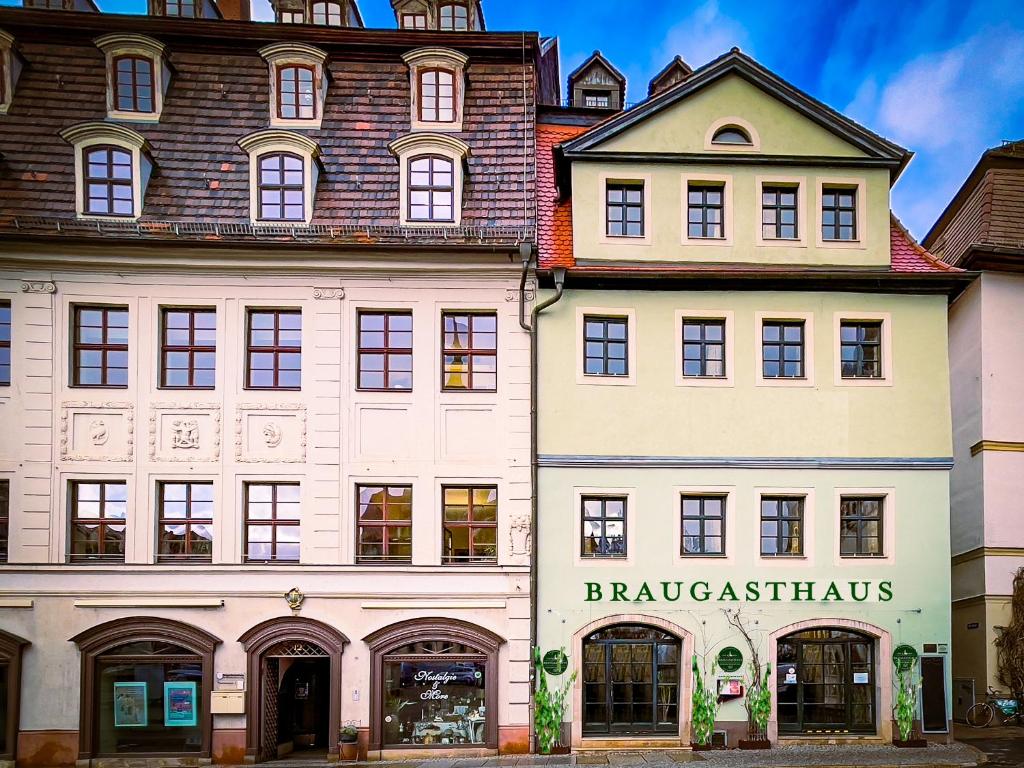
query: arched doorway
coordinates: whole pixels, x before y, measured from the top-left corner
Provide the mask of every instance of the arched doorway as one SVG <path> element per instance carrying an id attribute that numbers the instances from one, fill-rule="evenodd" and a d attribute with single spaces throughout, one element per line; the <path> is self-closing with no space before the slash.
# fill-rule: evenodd
<path id="1" fill-rule="evenodd" d="M 246 756 L 257 762 L 272 760 L 296 750 L 319 750 L 331 754 L 337 754 L 337 738 L 341 725 L 341 657 L 348 637 L 320 621 L 299 617 L 283 617 L 266 621 L 245 632 L 239 640 L 247 654 L 248 692 L 246 738 Z"/>
<path id="2" fill-rule="evenodd" d="M 371 652 L 371 679 L 370 750 L 415 749 L 498 748 L 498 649 L 505 641 L 493 632 L 464 621 L 440 618 L 424 618 L 395 623 L 376 631 L 364 638 Z"/>
<path id="3" fill-rule="evenodd" d="M 100 757 L 210 757 L 212 721 L 209 704 L 213 681 L 213 657 L 218 638 L 192 625 L 155 617 L 131 617 L 110 621 L 91 628 L 70 639 L 79 646 L 81 658 L 80 759 L 85 760 Z"/>
<path id="4" fill-rule="evenodd" d="M 15 635 L 0 630 L 0 761 L 14 761 L 16 757 L 16 747 L 19 718 L 21 663 L 22 652 L 29 642 Z"/>
<path id="5" fill-rule="evenodd" d="M 777 717 L 779 734 L 874 734 L 877 728 L 878 714 L 878 655 L 875 638 L 856 630 L 840 627 L 816 627 L 793 632 L 777 639 L 776 663 Z"/>

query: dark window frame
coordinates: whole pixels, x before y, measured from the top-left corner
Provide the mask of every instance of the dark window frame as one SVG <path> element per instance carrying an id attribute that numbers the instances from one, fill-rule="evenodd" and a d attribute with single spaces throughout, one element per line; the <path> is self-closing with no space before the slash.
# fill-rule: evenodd
<path id="1" fill-rule="evenodd" d="M 807 351 L 806 347 L 807 337 L 806 330 L 807 320 L 784 320 L 764 319 L 761 324 L 761 379 L 807 380 Z M 800 342 L 785 341 L 786 328 L 800 328 Z M 765 329 L 771 327 L 779 327 L 779 339 L 775 341 L 769 341 L 765 339 Z M 785 363 L 799 363 L 800 371 L 799 375 L 785 376 Z M 786 348 L 799 348 L 800 352 L 799 358 L 794 360 L 785 360 Z M 773 360 L 769 360 L 764 353 L 768 347 L 778 348 L 779 356 Z M 779 373 L 774 375 L 768 374 L 765 367 L 769 363 L 779 363 Z"/>
<path id="2" fill-rule="evenodd" d="M 681 326 L 681 374 L 684 379 L 726 379 L 729 373 L 726 359 L 727 351 L 727 318 L 682 317 Z M 719 327 L 721 331 L 720 340 L 709 339 L 706 334 L 709 326 Z M 699 338 L 693 339 L 687 339 L 686 331 L 688 327 L 699 327 L 700 333 Z M 722 373 L 718 374 L 708 374 L 708 364 L 713 362 L 720 362 Z M 700 373 L 695 374 L 687 374 L 686 369 L 687 362 L 695 362 L 699 364 Z M 721 347 L 721 356 L 718 360 L 708 357 L 708 350 L 714 347 Z M 698 357 L 687 357 L 687 347 L 699 347 Z"/>
<path id="3" fill-rule="evenodd" d="M 9 561 L 10 515 L 11 484 L 9 479 L 0 479 L 0 563 L 6 563 Z"/>
<path id="4" fill-rule="evenodd" d="M 723 558 L 728 556 L 726 535 L 727 525 L 727 504 L 728 496 L 724 493 L 684 493 L 680 495 L 680 530 L 679 552 L 681 557 L 689 558 L 698 557 L 708 557 Z M 698 521 L 700 529 L 698 536 L 700 551 L 686 551 L 686 543 L 685 524 L 688 519 Z M 707 502 L 713 500 L 719 502 L 721 511 L 719 515 L 707 514 L 705 510 Z M 719 552 L 708 552 L 706 538 L 719 538 L 721 547 Z M 698 501 L 700 512 L 696 515 L 686 515 L 686 501 Z M 719 521 L 720 527 L 720 534 L 707 534 L 707 522 Z"/>
<path id="5" fill-rule="evenodd" d="M 157 482 L 157 543 L 156 562 L 161 563 L 211 563 L 213 540 L 210 541 L 211 552 L 207 555 L 196 555 L 188 552 L 193 539 L 192 527 L 198 525 L 208 525 L 212 536 L 213 528 L 213 508 L 211 503 L 211 513 L 209 518 L 193 517 L 192 512 L 193 498 L 193 486 L 208 486 L 213 490 L 214 483 L 210 481 L 178 480 L 162 480 Z M 166 490 L 169 485 L 183 485 L 185 489 L 185 502 L 186 516 L 182 518 L 173 518 L 165 517 Z M 161 551 L 164 538 L 165 527 L 169 525 L 177 525 L 185 527 L 185 546 L 186 554 L 180 555 L 163 554 Z"/>
<path id="6" fill-rule="evenodd" d="M 407 161 L 407 183 L 406 218 L 407 222 L 424 223 L 454 223 L 456 216 L 456 161 L 451 158 L 439 154 L 433 153 L 410 156 Z M 451 194 L 451 215 L 448 219 L 435 216 L 434 211 L 435 207 L 434 193 L 446 193 Z M 413 207 L 412 198 L 414 192 L 426 192 L 428 196 L 426 205 L 428 212 L 426 219 L 412 216 Z M 413 168 L 413 163 L 422 160 L 429 160 L 427 171 L 429 182 L 425 185 L 414 185 L 412 180 Z M 450 173 L 451 177 L 451 185 L 449 186 L 434 182 L 435 175 Z M 448 165 L 448 170 L 435 168 L 437 162 Z"/>
<path id="7" fill-rule="evenodd" d="M 840 557 L 846 559 L 882 559 L 886 558 L 885 545 L 885 495 L 864 494 L 862 495 L 840 495 L 839 537 L 840 535 Z M 877 535 L 864 535 L 863 530 L 864 523 L 877 523 Z M 863 512 L 863 505 L 866 501 L 877 504 L 877 514 L 873 515 Z M 872 539 L 877 542 L 877 552 L 864 551 L 864 544 Z M 845 523 L 856 523 L 856 532 L 852 537 L 845 534 Z M 844 540 L 853 540 L 856 552 L 847 552 L 843 551 Z M 847 513 L 846 509 L 847 504 L 854 504 L 859 511 Z"/>
<path id="8" fill-rule="evenodd" d="M 855 186 L 830 185 L 826 184 L 821 187 L 821 237 L 824 242 L 859 242 L 858 202 L 859 188 Z M 850 213 L 851 224 L 845 225 L 841 223 L 843 213 Z M 850 205 L 842 204 L 841 197 L 848 194 L 852 197 Z M 850 237 L 843 237 L 841 233 L 845 227 L 850 227 Z M 831 224 L 826 223 L 826 216 L 828 212 L 832 214 L 833 220 Z M 832 203 L 827 205 L 827 200 L 831 195 Z"/>
<path id="9" fill-rule="evenodd" d="M 278 23 L 295 24 L 305 24 L 306 13 L 304 9 L 297 10 L 293 9 L 283 9 L 278 12 Z"/>
<path id="10" fill-rule="evenodd" d="M 442 391 L 451 392 L 497 392 L 498 319 L 496 311 L 467 311 L 449 310 L 442 312 L 441 347 Z M 448 318 L 458 318 L 465 316 L 468 320 L 468 348 L 462 349 L 447 346 L 448 332 L 446 328 Z M 493 318 L 495 330 L 495 343 L 493 348 L 476 348 L 474 341 L 475 332 L 473 320 L 478 317 Z M 493 359 L 494 377 L 495 382 L 493 387 L 474 387 L 475 362 L 477 357 L 488 357 Z M 452 386 L 447 383 L 448 366 L 447 357 L 466 357 L 468 362 L 466 371 L 467 383 L 465 387 Z M 486 330 L 478 333 L 486 335 Z"/>
<path id="11" fill-rule="evenodd" d="M 302 363 L 302 313 L 302 309 L 246 307 L 246 353 L 244 390 L 266 390 L 301 391 Z M 269 386 L 257 386 L 252 383 L 252 354 L 269 353 L 274 355 L 274 368 L 254 370 L 273 370 L 273 384 Z M 254 346 L 252 342 L 254 329 L 252 321 L 255 314 L 272 314 L 274 318 L 274 344 L 270 346 Z M 280 319 L 283 315 L 299 316 L 299 326 L 300 342 L 297 347 L 280 345 L 280 331 L 294 329 L 282 329 Z M 280 374 L 282 370 L 299 370 L 299 384 L 295 386 L 280 386 Z M 283 354 L 298 354 L 300 358 L 298 369 L 281 369 L 279 357 Z"/>
<path id="12" fill-rule="evenodd" d="M 628 316 L 597 315 L 583 315 L 583 372 L 585 376 L 625 378 L 630 377 L 630 320 Z M 621 343 L 625 346 L 623 361 L 624 368 L 622 373 L 614 373 L 609 371 L 609 360 L 619 360 L 615 357 L 609 357 L 608 346 L 613 343 Z M 624 329 L 623 340 L 613 339 L 608 335 L 609 324 L 622 325 Z M 588 323 L 601 323 L 603 330 L 603 335 L 599 337 L 588 335 Z M 602 355 L 598 357 L 593 355 L 588 355 L 587 343 L 600 343 L 602 347 Z M 601 360 L 601 372 L 587 372 L 587 360 Z"/>
<path id="13" fill-rule="evenodd" d="M 68 563 L 100 563 L 125 562 L 127 535 L 128 508 L 129 504 L 128 493 L 128 483 L 124 480 L 84 479 L 70 479 L 68 498 L 69 510 Z M 99 485 L 99 517 L 78 517 L 78 507 L 80 488 L 84 485 Z M 95 526 L 99 529 L 97 535 L 97 554 L 84 554 L 75 551 L 79 543 L 75 531 L 77 524 Z M 125 490 L 125 516 L 121 518 L 107 516 L 106 511 L 108 502 L 107 491 L 108 486 L 123 486 Z M 121 553 L 108 556 L 104 549 L 111 543 L 105 535 L 107 528 L 122 526 Z"/>
<path id="14" fill-rule="evenodd" d="M 153 58 L 138 54 L 125 54 L 111 58 L 111 78 L 114 108 L 117 111 L 145 114 L 153 114 L 156 110 L 156 69 L 157 63 Z M 149 109 L 141 108 L 140 103 L 144 100 L 140 95 L 140 90 L 148 85 L 139 82 L 140 77 L 139 62 L 145 62 L 149 68 L 149 81 L 148 86 L 150 93 L 148 98 L 150 105 Z M 122 74 L 129 75 L 126 84 L 132 87 L 127 107 L 122 101 L 122 96 L 120 91 Z M 124 61 L 131 62 L 130 68 L 123 74 L 119 65 Z"/>
<path id="15" fill-rule="evenodd" d="M 299 564 L 301 560 L 301 516 L 302 512 L 301 497 L 299 503 L 299 519 L 278 519 L 278 489 L 283 486 L 301 488 L 301 484 L 297 482 L 255 481 L 243 483 L 243 540 L 242 545 L 243 563 L 288 563 Z M 268 559 L 249 558 L 249 531 L 251 527 L 271 527 L 270 555 Z M 251 491 L 253 487 L 271 487 L 271 517 L 267 519 L 250 519 L 249 514 Z M 299 530 L 298 556 L 293 559 L 283 559 L 277 557 L 278 543 L 278 527 L 294 527 Z M 264 545 L 269 542 L 256 542 Z"/>
<path id="16" fill-rule="evenodd" d="M 457 80 L 456 71 L 447 67 L 433 66 L 418 69 L 417 74 L 418 102 L 417 109 L 419 121 L 427 123 L 449 124 L 457 122 L 459 117 L 457 107 Z M 435 75 L 435 82 L 430 86 L 436 90 L 433 96 L 435 103 L 433 109 L 428 111 L 424 106 L 425 89 L 428 85 L 425 81 L 425 77 L 431 74 Z M 447 97 L 441 97 L 440 90 L 442 86 L 440 79 L 441 74 L 451 77 L 451 95 Z M 440 114 L 446 103 L 452 114 L 451 120 L 442 120 Z"/>
<path id="17" fill-rule="evenodd" d="M 127 318 L 126 335 L 130 339 L 130 311 L 128 305 L 99 305 L 75 304 L 72 308 L 72 326 L 71 363 L 72 375 L 71 386 L 77 388 L 100 388 L 127 389 L 130 382 L 131 363 L 130 354 L 130 341 L 123 344 L 106 342 L 110 327 L 119 328 L 123 326 L 111 326 L 109 322 L 109 312 L 124 312 Z M 97 311 L 102 313 L 101 335 L 104 341 L 97 343 L 80 342 L 81 314 L 87 311 Z M 98 384 L 81 383 L 81 368 L 79 351 L 96 351 L 101 353 L 101 364 L 99 367 L 101 380 Z M 115 369 L 107 363 L 110 352 L 123 352 L 129 356 L 125 369 L 126 382 L 122 384 L 109 384 L 109 371 Z"/>
<path id="18" fill-rule="evenodd" d="M 0 301 L 0 355 L 6 350 L 7 364 L 0 362 L 0 387 L 11 387 L 14 366 L 12 357 L 13 351 L 13 307 L 11 301 Z"/>
<path id="19" fill-rule="evenodd" d="M 646 181 L 605 181 L 605 236 L 611 238 L 632 238 L 643 239 L 646 235 Z M 639 221 L 630 221 L 629 212 L 639 210 Z M 639 191 L 639 202 L 629 201 L 629 193 Z M 635 233 L 629 233 L 629 224 L 639 224 L 639 231 Z M 612 232 L 614 224 L 623 228 L 621 233 Z M 620 200 L 612 201 L 613 193 L 621 196 Z M 612 215 L 614 210 L 622 217 L 615 220 Z"/>
<path id="20" fill-rule="evenodd" d="M 442 564 L 453 565 L 496 564 L 498 560 L 498 489 L 496 485 L 442 485 Z M 464 559 L 447 553 L 447 534 L 450 528 L 469 528 L 469 555 Z M 460 506 L 447 504 L 447 491 L 467 491 L 467 515 L 465 521 L 448 521 L 447 516 L 448 506 Z M 474 502 L 475 491 L 494 491 L 494 521 L 480 521 L 473 518 L 476 507 L 489 505 L 479 505 Z M 491 529 L 495 531 L 494 554 L 490 556 L 475 556 L 474 532 L 478 529 Z"/>
<path id="21" fill-rule="evenodd" d="M 713 144 L 732 146 L 752 146 L 753 142 L 748 131 L 740 126 L 732 124 L 722 126 L 715 130 L 711 142 Z M 722 137 L 730 133 L 740 137 L 739 141 L 723 138 Z"/>
<path id="22" fill-rule="evenodd" d="M 784 495 L 761 495 L 759 499 L 759 550 L 761 558 L 797 558 L 804 557 L 806 553 L 805 540 L 806 502 L 806 496 Z M 795 516 L 784 514 L 783 503 L 799 502 L 799 514 Z M 799 551 L 795 552 L 783 551 L 784 540 L 796 538 L 799 545 Z M 795 537 L 791 535 L 787 536 L 783 534 L 783 522 L 791 523 L 796 522 L 798 535 Z M 776 552 L 766 552 L 764 544 L 766 539 L 774 539 Z M 774 523 L 777 527 L 774 535 L 765 535 L 765 523 Z M 766 515 L 764 509 L 765 502 L 775 503 L 775 513 Z"/>
<path id="23" fill-rule="evenodd" d="M 402 13 L 400 20 L 400 28 L 404 30 L 427 30 L 427 15 L 424 13 Z M 411 19 L 412 25 L 406 24 Z M 422 24 L 417 23 L 422 20 Z"/>
<path id="24" fill-rule="evenodd" d="M 357 564 L 412 564 L 413 530 L 413 518 L 412 497 L 413 485 L 400 483 L 358 483 L 355 488 L 355 508 L 356 536 L 355 545 L 356 555 L 355 559 Z M 363 522 L 360 515 L 361 499 L 361 490 L 380 487 L 382 495 L 382 518 Z M 409 490 L 410 518 L 389 520 L 388 515 L 390 492 L 391 488 Z M 383 535 L 380 544 L 382 552 L 380 557 L 374 558 L 361 555 L 360 533 L 365 528 L 381 528 Z M 408 556 L 393 556 L 388 553 L 391 542 L 388 536 L 389 528 L 409 528 L 410 534 Z"/>
<path id="25" fill-rule="evenodd" d="M 442 31 L 469 31 L 470 27 L 470 19 L 469 8 L 465 3 L 455 2 L 450 2 L 438 5 L 438 29 Z M 445 26 L 445 9 L 451 9 L 451 26 Z M 465 18 L 465 27 L 463 28 L 457 24 L 460 20 L 458 11 L 461 10 Z"/>
<path id="26" fill-rule="evenodd" d="M 582 91 L 582 94 L 585 108 L 604 109 L 611 108 L 612 92 L 605 90 L 601 90 L 587 89 Z"/>
<path id="27" fill-rule="evenodd" d="M 135 199 L 134 182 L 136 170 L 132 151 L 121 146 L 106 144 L 94 144 L 82 148 L 82 210 L 85 215 L 100 217 L 131 218 L 135 216 Z M 115 176 L 113 168 L 124 167 L 124 163 L 114 163 L 115 153 L 127 155 L 129 174 L 127 179 Z M 115 201 L 127 200 L 131 209 L 130 213 L 115 212 Z M 105 198 L 95 198 L 89 194 L 92 186 L 103 186 L 105 190 Z M 106 199 L 107 211 L 93 210 L 92 199 Z M 92 165 L 104 165 L 106 169 L 106 176 L 91 176 Z M 115 188 L 127 188 L 130 195 L 126 198 L 117 198 L 114 193 Z M 92 161 L 92 156 L 101 152 L 106 154 L 102 161 Z"/>
<path id="28" fill-rule="evenodd" d="M 842 379 L 854 379 L 881 380 L 885 378 L 884 361 L 884 320 L 865 320 L 843 319 L 840 322 L 840 373 Z M 843 341 L 843 331 L 848 328 L 855 328 L 857 339 L 853 341 Z M 864 331 L 869 328 L 877 329 L 877 341 L 871 341 L 863 338 Z M 846 348 L 852 348 L 855 352 L 853 361 L 848 361 L 844 359 L 843 353 Z M 876 360 L 865 360 L 864 353 L 866 349 L 875 349 Z M 877 373 L 865 373 L 867 366 L 875 365 Z M 846 373 L 847 364 L 853 365 L 855 372 L 850 374 Z"/>
<path id="29" fill-rule="evenodd" d="M 162 0 L 164 16 L 180 18 L 198 18 L 198 5 L 197 0 Z M 179 9 L 174 13 L 169 12 L 172 7 Z M 191 8 L 191 13 L 182 13 L 187 8 Z"/>
<path id="30" fill-rule="evenodd" d="M 595 494 L 582 494 L 580 498 L 580 526 L 579 555 L 581 559 L 590 560 L 600 560 L 604 559 L 621 560 L 628 558 L 629 545 L 628 526 L 628 496 L 612 494 L 607 495 Z M 587 537 L 586 528 L 587 522 L 595 522 L 600 524 L 601 535 L 597 538 L 598 544 L 598 551 L 594 553 L 586 553 L 586 546 Z M 622 524 L 621 553 L 610 551 L 609 539 L 614 539 L 619 537 L 609 537 L 607 533 L 608 522 L 618 523 Z M 622 503 L 622 517 L 609 516 L 607 509 L 608 502 Z M 600 513 L 597 517 L 592 516 L 588 517 L 586 510 L 587 502 L 598 502 L 600 506 Z"/>
<path id="31" fill-rule="evenodd" d="M 414 372 L 413 343 L 408 347 L 389 347 L 391 331 L 390 327 L 393 316 L 409 317 L 411 329 L 407 332 L 414 335 L 413 316 L 412 310 L 389 310 L 367 309 L 358 311 L 357 318 L 356 390 L 361 391 L 402 392 L 412 392 L 414 384 L 413 378 Z M 363 363 L 363 355 L 378 355 L 384 357 L 384 387 L 367 387 L 362 385 Z M 363 328 L 362 323 L 363 317 L 382 315 L 384 319 L 384 347 L 364 347 L 362 343 Z M 409 356 L 412 360 L 408 387 L 395 387 L 389 386 L 391 375 L 390 361 L 392 356 Z M 373 373 L 378 371 L 367 371 Z"/>
<path id="32" fill-rule="evenodd" d="M 767 183 L 761 185 L 761 207 L 762 211 L 761 234 L 763 240 L 800 241 L 800 218 L 799 213 L 800 201 L 799 186 L 794 184 L 778 183 Z M 793 219 L 792 223 L 783 221 L 785 212 L 791 212 Z M 793 195 L 793 204 L 784 203 L 783 195 Z M 773 214 L 774 222 L 765 221 L 766 215 L 770 210 Z M 785 228 L 790 226 L 794 229 L 792 235 L 784 234 Z M 767 203 L 765 198 L 770 195 L 774 199 Z M 765 230 L 772 227 L 772 232 L 769 236 Z"/>
<path id="33" fill-rule="evenodd" d="M 698 240 L 726 240 L 725 208 L 726 196 L 726 182 L 687 182 L 687 239 Z M 719 196 L 719 203 L 709 202 L 708 195 L 716 192 Z M 711 211 L 718 211 L 718 221 L 712 221 L 709 215 Z M 693 194 L 700 194 L 700 201 L 695 203 L 690 199 Z M 695 211 L 700 213 L 700 221 L 693 221 L 692 215 Z M 701 229 L 699 234 L 694 234 L 690 231 L 692 226 L 697 226 Z M 719 228 L 719 234 L 709 234 L 714 226 Z"/>
<path id="34" fill-rule="evenodd" d="M 267 222 L 281 222 L 285 223 L 306 222 L 307 207 L 305 191 L 307 182 L 305 160 L 301 154 L 287 151 L 273 151 L 258 155 L 255 159 L 257 179 L 257 220 Z M 300 191 L 302 202 L 301 216 L 296 217 L 286 216 L 285 192 Z M 263 163 L 267 160 L 277 160 L 277 166 L 271 170 L 280 173 L 280 183 L 264 183 L 263 178 Z M 299 160 L 301 180 L 298 184 L 286 182 L 286 173 L 295 173 L 294 169 L 286 169 L 285 164 L 286 159 Z M 276 204 L 264 201 L 264 193 L 275 191 L 281 193 L 280 202 Z M 265 215 L 265 208 L 276 206 L 281 209 L 279 217 Z"/>
<path id="35" fill-rule="evenodd" d="M 318 116 L 318 108 L 316 68 L 305 64 L 293 62 L 288 62 L 275 65 L 276 75 L 277 119 L 282 120 L 291 120 L 314 121 Z M 301 72 L 309 72 L 309 80 L 311 100 L 309 115 L 303 115 L 302 111 L 305 106 L 301 102 L 302 91 L 299 89 L 302 83 Z M 294 84 L 294 90 L 290 92 L 294 103 L 286 104 L 284 86 L 286 79 L 290 79 Z M 291 107 L 296 113 L 291 117 L 284 115 L 285 106 Z M 294 72 L 294 77 L 289 78 L 285 77 L 286 72 Z M 303 166 L 303 177 L 305 176 Z"/>
<path id="36" fill-rule="evenodd" d="M 310 7 L 310 11 L 311 23 L 315 25 L 335 27 L 345 26 L 345 17 L 344 13 L 345 9 L 342 3 L 337 0 L 315 0 Z M 331 24 L 331 13 L 332 7 L 336 7 L 339 20 L 337 24 Z M 319 23 L 316 19 L 318 6 L 323 6 L 323 11 L 324 21 Z"/>
<path id="37" fill-rule="evenodd" d="M 198 353 L 216 355 L 216 344 L 209 346 L 195 344 L 196 315 L 209 314 L 214 316 L 214 330 L 216 334 L 216 318 L 217 312 L 215 307 L 160 307 L 160 368 L 159 389 L 178 390 L 215 390 L 216 384 L 205 386 L 195 384 L 196 371 L 206 369 L 196 369 L 194 356 Z M 173 313 L 189 315 L 189 331 L 190 345 L 172 345 L 168 343 L 168 316 Z M 184 353 L 189 355 L 189 364 L 187 369 L 189 381 L 188 385 L 172 385 L 167 383 L 168 370 L 182 370 L 169 368 L 167 362 L 170 353 Z M 216 377 L 216 362 L 213 372 Z"/>

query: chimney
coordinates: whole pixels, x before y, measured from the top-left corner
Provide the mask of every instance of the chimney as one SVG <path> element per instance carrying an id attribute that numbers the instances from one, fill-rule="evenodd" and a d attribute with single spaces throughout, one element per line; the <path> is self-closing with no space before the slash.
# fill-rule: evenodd
<path id="1" fill-rule="evenodd" d="M 250 0 L 216 0 L 218 8 L 225 20 L 238 20 L 247 21 L 251 20 Z"/>

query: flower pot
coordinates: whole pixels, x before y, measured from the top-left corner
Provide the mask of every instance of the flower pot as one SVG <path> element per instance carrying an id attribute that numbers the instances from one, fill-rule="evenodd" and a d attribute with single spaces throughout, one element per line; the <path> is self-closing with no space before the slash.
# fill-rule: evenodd
<path id="1" fill-rule="evenodd" d="M 773 746 L 770 741 L 766 739 L 740 739 L 738 742 L 739 749 L 744 750 L 758 750 L 769 749 Z"/>
<path id="2" fill-rule="evenodd" d="M 725 748 L 720 745 L 711 744 L 711 743 L 703 745 L 691 742 L 690 746 L 692 750 L 696 752 L 705 751 L 710 751 L 721 750 Z"/>
<path id="3" fill-rule="evenodd" d="M 345 761 L 355 761 L 358 757 L 358 743 L 355 741 L 341 741 L 339 744 L 339 748 L 340 760 Z"/>
<path id="4" fill-rule="evenodd" d="M 545 754 L 552 755 L 569 755 L 572 749 L 568 746 L 557 745 L 551 747 L 550 751 Z"/>
<path id="5" fill-rule="evenodd" d="M 928 746 L 928 742 L 924 739 L 913 739 L 913 738 L 905 741 L 897 739 L 893 739 L 892 743 L 894 747 L 903 748 L 924 748 Z"/>

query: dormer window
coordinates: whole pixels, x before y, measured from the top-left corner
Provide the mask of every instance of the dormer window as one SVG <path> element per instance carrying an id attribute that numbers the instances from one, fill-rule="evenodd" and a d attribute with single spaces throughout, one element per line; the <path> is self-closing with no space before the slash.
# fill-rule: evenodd
<path id="1" fill-rule="evenodd" d="M 743 129 L 736 126 L 726 126 L 716 131 L 711 142 L 718 144 L 747 145 L 752 145 L 750 137 Z"/>
<path id="2" fill-rule="evenodd" d="M 395 141 L 388 147 L 400 162 L 400 185 L 402 200 L 400 224 L 411 226 L 438 225 L 457 226 L 461 223 L 461 206 L 464 172 L 464 162 L 469 153 L 469 146 L 453 136 L 436 133 L 413 133 Z"/>
<path id="3" fill-rule="evenodd" d="M 619 110 L 623 108 L 626 85 L 626 78 L 598 51 L 594 51 L 588 59 L 569 75 L 568 82 L 570 97 L 570 102 L 573 107 L 608 110 Z"/>
<path id="4" fill-rule="evenodd" d="M 105 53 L 107 66 L 107 106 L 108 118 L 129 121 L 153 121 L 159 119 L 170 74 L 164 60 L 164 45 L 149 37 L 132 34 L 108 34 L 95 39 L 95 44 Z"/>
<path id="5" fill-rule="evenodd" d="M 306 136 L 289 131 L 277 130 L 263 130 L 240 139 L 239 144 L 249 155 L 250 178 L 250 219 L 255 224 L 288 224 L 297 225 L 310 224 L 318 176 L 320 169 L 318 145 Z"/>
<path id="6" fill-rule="evenodd" d="M 595 91 L 584 91 L 584 106 L 588 108 L 601 108 L 605 109 L 610 107 L 610 101 L 611 97 L 609 92 Z"/>
<path id="7" fill-rule="evenodd" d="M 447 3 L 439 6 L 439 29 L 445 31 L 467 31 L 469 27 L 469 18 L 468 9 L 466 5 L 459 3 Z"/>
<path id="8" fill-rule="evenodd" d="M 171 17 L 192 18 L 196 18 L 196 6 L 194 0 L 164 0 L 164 15 Z"/>
<path id="9" fill-rule="evenodd" d="M 280 16 L 280 23 L 293 24 L 305 24 L 305 14 L 301 11 L 281 11 Z"/>
<path id="10" fill-rule="evenodd" d="M 55 10 L 72 10 L 74 6 L 72 0 L 24 0 L 24 7 L 29 8 Z"/>
<path id="11" fill-rule="evenodd" d="M 325 69 L 326 53 L 315 47 L 299 43 L 277 43 L 260 48 L 260 54 L 269 63 L 271 126 L 299 128 L 319 128 L 321 123 L 326 92 Z"/>
<path id="12" fill-rule="evenodd" d="M 412 89 L 411 100 L 412 109 L 411 124 L 413 129 L 461 131 L 463 120 L 464 69 L 468 60 L 465 55 L 453 50 L 442 48 L 422 48 L 407 53 L 402 56 L 410 68 Z"/>
<path id="13" fill-rule="evenodd" d="M 363 28 L 363 22 L 359 12 L 356 0 L 270 0 L 277 22 L 287 24 L 314 24 L 322 26 Z"/>
<path id="14" fill-rule="evenodd" d="M 13 99 L 15 89 L 21 70 L 21 61 L 13 48 L 14 38 L 0 29 L 0 114 L 6 114 Z"/>
<path id="15" fill-rule="evenodd" d="M 330 0 L 318 0 L 312 4 L 312 23 L 316 25 L 337 26 L 343 26 L 343 18 L 344 18 L 342 6 L 339 2 L 334 2 Z"/>
<path id="16" fill-rule="evenodd" d="M 401 16 L 401 29 L 425 30 L 427 27 L 427 16 L 423 13 L 403 13 Z"/>
<path id="17" fill-rule="evenodd" d="M 82 217 L 137 219 L 142 212 L 145 190 L 153 168 L 145 138 L 129 128 L 111 123 L 93 122 L 74 125 L 61 132 L 61 136 L 74 147 L 76 180 L 76 213 Z"/>

